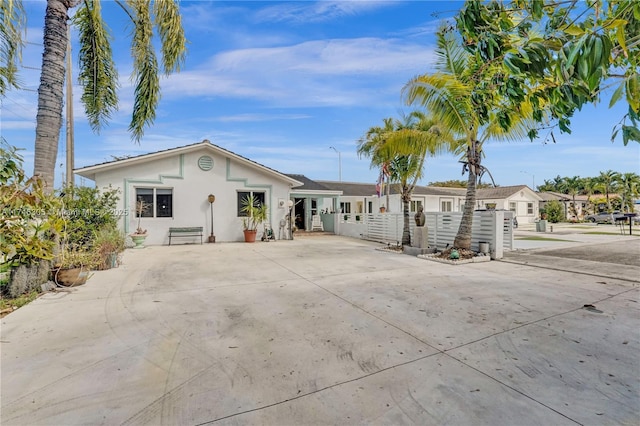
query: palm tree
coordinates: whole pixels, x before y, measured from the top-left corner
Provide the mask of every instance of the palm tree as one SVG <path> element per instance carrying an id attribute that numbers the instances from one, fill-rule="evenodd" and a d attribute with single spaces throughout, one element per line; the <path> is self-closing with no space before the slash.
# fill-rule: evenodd
<path id="1" fill-rule="evenodd" d="M 601 171 L 599 176 L 597 178 L 603 187 L 606 195 L 607 205 L 607 211 L 611 213 L 610 193 L 615 192 L 616 188 L 616 183 L 620 175 L 619 173 L 611 170 L 608 170 L 604 172 Z"/>
<path id="2" fill-rule="evenodd" d="M 619 189 L 622 200 L 621 206 L 623 211 L 634 212 L 634 200 L 640 196 L 640 176 L 635 173 L 622 173 L 616 178 L 616 182 L 619 186 Z"/>
<path id="3" fill-rule="evenodd" d="M 409 216 L 411 196 L 418 181 L 422 176 L 426 155 L 435 155 L 443 151 L 451 149 L 451 143 L 447 133 L 441 131 L 440 126 L 433 119 L 421 112 L 416 111 L 405 117 L 403 121 L 388 118 L 384 119 L 385 127 L 371 127 L 364 138 L 359 139 L 358 154 L 371 158 L 371 165 L 374 169 L 384 164 L 389 172 L 390 181 L 400 187 L 400 194 L 403 207 L 403 227 L 402 244 L 407 246 L 411 245 L 410 227 L 410 216 Z"/>
<path id="4" fill-rule="evenodd" d="M 489 69 L 491 65 L 481 64 L 463 48 L 452 32 L 442 28 L 437 35 L 437 73 L 421 75 L 412 79 L 404 86 L 403 91 L 407 104 L 418 103 L 424 107 L 449 130 L 459 137 L 458 146 L 463 153 L 463 173 L 468 171 L 467 189 L 462 219 L 453 246 L 457 248 L 470 249 L 473 218 L 476 200 L 476 192 L 478 181 L 487 170 L 481 163 L 483 154 L 482 145 L 489 139 L 503 140 L 524 138 L 533 124 L 529 122 L 531 111 L 530 105 L 524 102 L 519 109 L 508 110 L 500 108 L 498 104 L 494 106 L 478 103 L 474 95 L 478 82 L 474 77 L 482 69 Z M 510 130 L 504 131 L 504 126 Z"/>
<path id="5" fill-rule="evenodd" d="M 579 194 L 582 189 L 582 179 L 578 176 L 571 177 L 573 178 L 567 177 L 564 178 L 561 184 L 561 189 L 563 194 L 571 195 L 572 199 L 572 206 L 571 204 L 572 213 L 577 221 L 578 219 L 578 214 L 575 197 Z"/>
<path id="6" fill-rule="evenodd" d="M 113 59 L 109 40 L 110 35 L 101 16 L 101 0 L 47 0 L 44 22 L 44 47 L 40 85 L 38 91 L 38 108 L 36 123 L 34 174 L 41 176 L 51 191 L 53 187 L 55 164 L 62 119 L 62 106 L 65 71 L 65 52 L 68 40 L 68 16 L 73 8 L 78 8 L 71 22 L 78 28 L 80 45 L 79 58 L 79 80 L 84 89 L 81 98 L 90 124 L 96 133 L 106 123 L 117 107 L 118 101 L 116 92 L 118 75 Z M 132 37 L 133 75 L 135 85 L 133 113 L 129 129 L 135 142 L 139 142 L 144 132 L 145 127 L 153 123 L 159 98 L 159 67 L 154 44 L 154 29 L 158 37 L 162 59 L 162 70 L 166 75 L 179 71 L 186 54 L 186 43 L 177 1 L 173 0 L 116 1 L 133 23 Z M 2 22 L 20 22 L 20 14 L 25 14 L 18 0 L 3 0 L 3 13 L 7 3 L 13 12 L 10 18 L 2 17 Z M 7 34 L 11 37 L 9 46 L 20 46 L 22 42 L 21 33 L 12 28 Z"/>

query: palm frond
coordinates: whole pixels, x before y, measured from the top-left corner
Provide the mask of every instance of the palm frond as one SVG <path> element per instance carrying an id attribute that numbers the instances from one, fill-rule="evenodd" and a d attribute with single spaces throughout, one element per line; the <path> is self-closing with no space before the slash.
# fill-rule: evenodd
<path id="1" fill-rule="evenodd" d="M 78 28 L 80 48 L 78 53 L 79 69 L 78 79 L 83 89 L 81 100 L 84 105 L 90 126 L 96 133 L 105 124 L 117 108 L 118 100 L 117 94 L 118 74 L 112 55 L 109 32 L 102 18 L 100 2 L 93 0 L 85 0 L 73 17 L 73 24 Z"/>
<path id="2" fill-rule="evenodd" d="M 477 127 L 477 121 L 474 116 L 470 98 L 471 88 L 466 84 L 452 75 L 441 73 L 437 73 L 429 75 L 423 75 L 412 78 L 403 88 L 402 92 L 407 104 L 418 104 L 424 107 L 439 121 L 453 133 L 467 135 L 473 127 Z"/>
<path id="3" fill-rule="evenodd" d="M 0 3 L 0 96 L 4 96 L 5 93 L 10 87 L 19 88 L 18 73 L 18 64 L 22 58 L 22 48 L 24 45 L 23 37 L 26 37 L 26 15 L 21 0 L 3 0 Z"/>
<path id="4" fill-rule="evenodd" d="M 462 76 L 466 69 L 469 56 L 469 53 L 465 51 L 453 32 L 441 27 L 437 34 L 437 47 L 435 51 L 437 58 L 436 65 L 436 69 L 442 73 L 451 74 L 458 77 Z"/>
<path id="5" fill-rule="evenodd" d="M 177 72 L 184 63 L 186 55 L 186 40 L 182 24 L 177 2 L 173 0 L 154 0 L 154 9 L 156 29 L 161 41 L 161 48 L 164 73 L 168 75 L 173 72 Z"/>
<path id="6" fill-rule="evenodd" d="M 134 103 L 132 118 L 129 128 L 134 140 L 138 142 L 143 135 L 145 126 L 153 123 L 155 116 L 155 110 L 160 98 L 160 89 L 157 58 L 152 44 L 153 30 L 150 8 L 150 0 L 130 0 L 128 3 L 132 10 L 135 21 L 132 40 L 132 55 L 134 60 L 133 73 L 135 80 Z"/>

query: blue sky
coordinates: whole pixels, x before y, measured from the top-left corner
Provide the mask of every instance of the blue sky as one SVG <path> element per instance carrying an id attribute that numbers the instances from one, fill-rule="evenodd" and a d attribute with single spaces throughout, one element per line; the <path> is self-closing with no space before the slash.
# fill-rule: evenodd
<path id="1" fill-rule="evenodd" d="M 183 23 L 189 43 L 186 63 L 181 73 L 162 79 L 162 97 L 154 124 L 137 146 L 127 133 L 132 108 L 131 63 L 128 48 L 128 29 L 125 15 L 114 2 L 103 1 L 104 16 L 114 35 L 113 49 L 120 76 L 120 107 L 110 124 L 97 135 L 90 131 L 80 103 L 80 87 L 74 87 L 76 168 L 110 160 L 114 156 L 135 155 L 208 140 L 224 148 L 285 173 L 300 173 L 317 180 L 339 180 L 339 160 L 333 146 L 341 153 L 343 181 L 375 182 L 379 171 L 371 170 L 367 159 L 356 156 L 356 141 L 372 126 L 380 125 L 384 117 L 398 117 L 413 110 L 402 102 L 400 90 L 410 77 L 431 71 L 434 62 L 435 32 L 443 19 L 451 18 L 463 3 L 454 1 L 312 1 L 290 2 L 258 1 L 181 1 Z M 622 118 L 625 108 L 622 103 L 610 110 L 607 103 L 586 107 L 572 119 L 572 135 L 555 133 L 556 143 L 540 141 L 487 142 L 484 162 L 499 185 L 540 184 L 556 176 L 595 176 L 604 170 L 640 173 L 640 144 L 632 143 L 625 147 L 620 140 L 610 143 L 611 128 Z M 26 90 L 12 91 L 2 100 L 1 135 L 12 145 L 24 148 L 25 170 L 32 172 L 39 73 L 45 1 L 24 1 L 28 12 L 28 44 L 23 53 L 22 83 Z M 428 159 L 422 183 L 463 178 L 457 157 L 446 155 Z M 65 153 L 63 126 L 55 184 L 62 182 Z M 77 52 L 77 33 L 71 35 Z M 75 58 L 73 76 L 78 76 Z"/>

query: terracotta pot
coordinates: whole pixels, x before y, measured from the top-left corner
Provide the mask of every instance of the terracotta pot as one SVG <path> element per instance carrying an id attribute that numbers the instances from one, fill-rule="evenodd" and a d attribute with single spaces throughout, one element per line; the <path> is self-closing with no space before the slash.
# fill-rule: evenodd
<path id="1" fill-rule="evenodd" d="M 257 230 L 244 230 L 245 243 L 246 242 L 251 243 L 255 242 L 257 233 Z"/>
<path id="2" fill-rule="evenodd" d="M 89 276 L 89 271 L 85 268 L 79 267 L 81 268 L 70 268 L 66 269 L 58 268 L 53 270 L 53 277 L 55 282 L 60 285 L 65 286 L 72 287 L 81 285 L 85 284 Z"/>

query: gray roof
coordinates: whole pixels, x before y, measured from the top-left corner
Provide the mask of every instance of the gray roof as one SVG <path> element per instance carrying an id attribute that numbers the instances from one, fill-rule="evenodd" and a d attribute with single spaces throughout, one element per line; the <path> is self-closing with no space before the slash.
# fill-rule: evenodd
<path id="1" fill-rule="evenodd" d="M 490 188 L 483 188 L 477 190 L 477 199 L 505 199 L 529 187 L 525 185 L 518 185 L 516 186 L 510 186 Z"/>
<path id="2" fill-rule="evenodd" d="M 324 186 L 316 181 L 310 179 L 303 175 L 299 174 L 287 174 L 286 175 L 302 183 L 302 185 L 295 187 L 295 190 L 303 190 L 326 191 L 330 191 L 331 189 Z"/>

